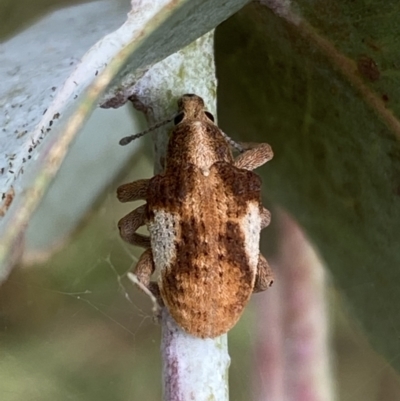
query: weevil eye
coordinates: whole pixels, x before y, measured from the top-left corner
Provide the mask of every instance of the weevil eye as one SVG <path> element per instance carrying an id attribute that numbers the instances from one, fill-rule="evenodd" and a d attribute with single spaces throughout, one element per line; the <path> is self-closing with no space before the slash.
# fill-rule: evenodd
<path id="1" fill-rule="evenodd" d="M 211 112 L 205 111 L 205 116 L 206 114 L 207 118 L 213 122 L 215 121 L 213 114 L 209 113 Z"/>
<path id="2" fill-rule="evenodd" d="M 181 123 L 184 117 L 184 112 L 182 112 L 177 115 L 176 116 L 174 119 L 174 124 L 176 125 L 180 123 L 180 121 Z"/>

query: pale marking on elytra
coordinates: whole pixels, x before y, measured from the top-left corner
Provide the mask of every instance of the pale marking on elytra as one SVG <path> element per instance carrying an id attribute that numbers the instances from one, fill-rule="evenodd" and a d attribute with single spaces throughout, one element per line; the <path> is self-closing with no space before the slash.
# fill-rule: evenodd
<path id="1" fill-rule="evenodd" d="M 246 215 L 242 218 L 241 229 L 244 234 L 245 238 L 245 246 L 246 254 L 248 257 L 249 264 L 252 269 L 257 269 L 258 261 L 260 252 L 259 247 L 261 224 L 261 216 L 259 206 L 257 202 L 253 202 L 248 205 Z"/>
<path id="2" fill-rule="evenodd" d="M 179 234 L 177 231 L 179 226 L 178 222 L 179 220 L 179 216 L 167 212 L 161 209 L 154 209 L 154 220 L 149 222 L 148 228 L 150 233 L 151 245 L 153 256 L 153 258 L 156 268 L 162 271 L 170 266 L 172 261 L 176 258 L 176 247 L 175 240 Z"/>

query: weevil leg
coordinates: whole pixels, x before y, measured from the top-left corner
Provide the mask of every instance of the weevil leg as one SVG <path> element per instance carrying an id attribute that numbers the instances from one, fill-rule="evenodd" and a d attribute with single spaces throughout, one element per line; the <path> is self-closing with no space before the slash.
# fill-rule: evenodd
<path id="1" fill-rule="evenodd" d="M 134 274 L 136 277 L 138 282 L 138 286 L 145 292 L 149 291 L 153 297 L 153 301 L 156 300 L 159 306 L 163 306 L 163 302 L 161 297 L 159 288 L 157 283 L 150 281 L 151 277 L 155 270 L 155 266 L 154 263 L 151 249 L 149 248 L 141 255 L 137 264 L 134 270 Z M 147 291 L 144 290 L 147 289 Z"/>
<path id="2" fill-rule="evenodd" d="M 121 203 L 128 202 L 138 200 L 146 200 L 147 190 L 149 185 L 150 179 L 142 179 L 133 182 L 121 185 L 117 189 L 117 197 Z"/>
<path id="3" fill-rule="evenodd" d="M 139 246 L 145 248 L 150 248 L 150 237 L 136 233 L 137 229 L 145 224 L 145 218 L 146 204 L 139 207 L 131 212 L 127 215 L 122 218 L 118 223 L 118 225 L 121 237 L 127 242 L 133 245 Z"/>
<path id="4" fill-rule="evenodd" d="M 271 218 L 271 214 L 268 209 L 267 210 L 264 206 L 261 215 L 261 230 L 268 226 L 270 224 Z"/>
<path id="5" fill-rule="evenodd" d="M 258 262 L 256 278 L 254 287 L 253 292 L 260 292 L 265 290 L 273 284 L 273 272 L 264 256 L 261 253 L 259 256 L 259 262 Z"/>
<path id="6" fill-rule="evenodd" d="M 246 150 L 236 158 L 234 162 L 234 165 L 239 168 L 249 170 L 253 170 L 259 167 L 267 162 L 273 158 L 273 153 L 272 149 L 270 145 L 266 143 L 254 144 L 241 143 L 240 145 Z"/>

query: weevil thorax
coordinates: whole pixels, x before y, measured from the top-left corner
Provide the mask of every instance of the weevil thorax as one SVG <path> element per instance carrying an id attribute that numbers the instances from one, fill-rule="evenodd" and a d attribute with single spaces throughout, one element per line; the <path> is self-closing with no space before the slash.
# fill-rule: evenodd
<path id="1" fill-rule="evenodd" d="M 175 119 L 176 126 L 173 130 L 169 141 L 166 158 L 167 162 L 166 168 L 170 170 L 175 170 L 182 167 L 183 164 L 191 164 L 197 166 L 207 175 L 210 166 L 219 161 L 232 163 L 233 159 L 229 145 L 219 129 L 214 123 L 212 114 L 206 111 L 203 99 L 196 95 L 186 94 L 178 101 L 178 113 Z"/>

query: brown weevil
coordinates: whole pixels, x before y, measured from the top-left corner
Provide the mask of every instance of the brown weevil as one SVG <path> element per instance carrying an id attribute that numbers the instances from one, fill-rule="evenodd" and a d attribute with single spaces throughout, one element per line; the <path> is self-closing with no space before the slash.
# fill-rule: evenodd
<path id="1" fill-rule="evenodd" d="M 122 238 L 131 244 L 147 248 L 138 261 L 135 271 L 138 280 L 154 294 L 160 304 L 165 306 L 180 327 L 193 336 L 204 338 L 213 338 L 229 331 L 239 319 L 252 293 L 266 290 L 273 282 L 271 269 L 259 250 L 260 231 L 270 223 L 270 212 L 261 204 L 261 179 L 252 171 L 274 157 L 271 147 L 266 143 L 248 146 L 236 144 L 218 128 L 211 113 L 205 110 L 203 99 L 196 95 L 186 94 L 178 102 L 178 112 L 174 120 L 175 126 L 169 140 L 164 171 L 150 179 L 143 179 L 120 186 L 117 191 L 118 198 L 122 203 L 141 199 L 147 202 L 122 218 L 118 224 Z M 233 158 L 231 150 L 232 144 L 243 151 L 237 158 Z M 141 235 L 136 232 L 143 225 L 147 226 L 150 236 Z M 156 269 L 160 272 L 158 282 L 151 282 L 150 278 Z M 126 144 L 136 136 L 121 139 L 121 144 Z"/>

